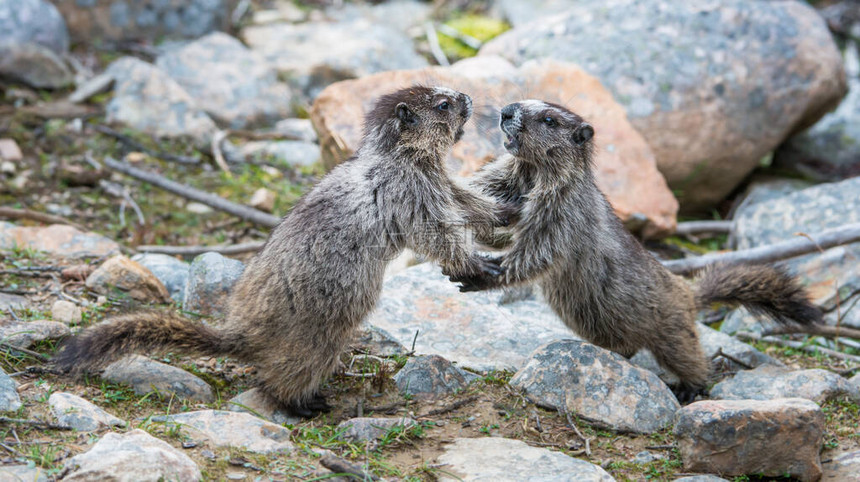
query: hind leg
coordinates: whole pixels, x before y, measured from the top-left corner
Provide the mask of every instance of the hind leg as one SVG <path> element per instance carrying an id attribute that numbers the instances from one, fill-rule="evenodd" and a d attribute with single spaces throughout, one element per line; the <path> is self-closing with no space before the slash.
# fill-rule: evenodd
<path id="1" fill-rule="evenodd" d="M 292 415 L 309 418 L 331 409 L 325 398 L 319 391 L 319 387 L 323 380 L 334 371 L 338 364 L 337 352 L 326 357 L 316 356 L 301 360 L 290 358 L 286 359 L 260 367 L 259 371 L 261 376 L 261 389 L 271 397 Z"/>
<path id="2" fill-rule="evenodd" d="M 659 339 L 649 347 L 659 364 L 679 377 L 681 383 L 673 389 L 680 403 L 687 404 L 693 401 L 697 395 L 705 393 L 705 389 L 710 373 L 710 365 L 699 342 L 698 337 L 693 328 L 687 326 Z"/>

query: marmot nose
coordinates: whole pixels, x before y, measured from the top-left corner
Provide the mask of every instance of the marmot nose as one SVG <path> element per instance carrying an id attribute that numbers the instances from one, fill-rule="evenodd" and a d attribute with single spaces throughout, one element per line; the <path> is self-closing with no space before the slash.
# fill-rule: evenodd
<path id="1" fill-rule="evenodd" d="M 517 102 L 506 106 L 501 110 L 500 122 L 503 123 L 512 119 L 517 111 L 519 110 L 520 106 Z"/>

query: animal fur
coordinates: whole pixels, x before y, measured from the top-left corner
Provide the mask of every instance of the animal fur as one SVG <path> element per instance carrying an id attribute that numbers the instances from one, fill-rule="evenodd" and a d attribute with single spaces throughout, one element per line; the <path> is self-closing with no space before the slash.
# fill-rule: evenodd
<path id="1" fill-rule="evenodd" d="M 709 364 L 700 345 L 695 325 L 697 309 L 713 302 L 738 303 L 781 322 L 811 323 L 821 321 L 821 312 L 809 302 L 807 295 L 797 281 L 782 270 L 768 266 L 718 266 L 703 270 L 694 288 L 683 279 L 670 273 L 627 232 L 593 178 L 592 144 L 593 128 L 581 117 L 558 105 L 532 100 L 510 105 L 502 109 L 501 128 L 508 138 L 505 146 L 509 153 L 481 170 L 473 183 L 487 194 L 520 207 L 519 218 L 513 226 L 510 250 L 503 255 L 501 276 L 451 277 L 463 283 L 462 290 L 469 291 L 538 280 L 550 305 L 568 327 L 590 342 L 629 357 L 642 348 L 649 349 L 661 365 L 680 377 L 679 398 L 688 402 L 705 387 L 709 374 Z"/>
<path id="2" fill-rule="evenodd" d="M 445 171 L 445 160 L 471 114 L 471 98 L 447 88 L 412 87 L 381 97 L 365 120 L 364 140 L 353 158 L 335 168 L 304 196 L 271 234 L 265 246 L 248 265 L 229 298 L 224 326 L 215 328 L 166 312 L 140 312 L 112 318 L 66 341 L 54 361 L 58 369 L 76 372 L 91 371 L 130 352 L 167 349 L 213 356 L 227 356 L 256 365 L 261 388 L 276 401 L 305 417 L 328 406 L 318 394 L 319 383 L 337 368 L 340 354 L 358 325 L 374 307 L 380 294 L 386 265 L 406 247 L 442 264 L 446 270 L 467 276 L 500 273 L 497 264 L 468 250 L 465 225 L 499 225 L 496 203 L 452 182 Z"/>

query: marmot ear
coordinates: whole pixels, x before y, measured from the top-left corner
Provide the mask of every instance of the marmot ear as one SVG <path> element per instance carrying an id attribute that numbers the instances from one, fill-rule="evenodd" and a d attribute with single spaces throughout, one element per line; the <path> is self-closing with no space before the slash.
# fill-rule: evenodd
<path id="1" fill-rule="evenodd" d="M 594 131 L 591 125 L 587 123 L 582 123 L 574 132 L 572 138 L 573 142 L 578 145 L 582 145 L 593 137 Z"/>
<path id="2" fill-rule="evenodd" d="M 395 108 L 395 113 L 398 118 L 403 122 L 407 124 L 413 124 L 417 123 L 417 117 L 409 108 L 406 103 L 400 102 Z"/>

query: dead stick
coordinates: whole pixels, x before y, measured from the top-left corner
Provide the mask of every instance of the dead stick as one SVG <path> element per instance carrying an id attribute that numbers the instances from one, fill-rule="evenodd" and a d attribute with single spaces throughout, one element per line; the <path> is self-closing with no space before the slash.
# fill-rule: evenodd
<path id="1" fill-rule="evenodd" d="M 788 326 L 784 326 L 763 332 L 762 336 L 790 334 L 805 334 L 821 336 L 829 338 L 846 337 L 860 340 L 860 329 L 855 329 L 842 326 L 816 325 L 792 325 Z"/>
<path id="2" fill-rule="evenodd" d="M 447 406 L 437 409 L 432 410 L 421 416 L 422 417 L 435 416 L 445 414 L 458 409 L 468 404 L 472 403 L 480 398 L 479 396 L 475 395 L 455 402 Z"/>
<path id="3" fill-rule="evenodd" d="M 27 219 L 48 224 L 62 224 L 71 226 L 83 231 L 87 229 L 81 225 L 61 217 L 26 209 L 18 209 L 7 207 L 0 207 L 0 217 L 11 219 Z"/>
<path id="4" fill-rule="evenodd" d="M 731 232 L 734 223 L 731 221 L 692 221 L 688 222 L 682 222 L 677 224 L 675 235 L 684 236 L 705 233 L 726 233 Z"/>
<path id="5" fill-rule="evenodd" d="M 817 346 L 808 346 L 801 342 L 771 338 L 765 339 L 759 336 L 750 333 L 740 332 L 734 336 L 745 341 L 758 341 L 775 344 L 786 347 L 799 349 L 809 353 L 822 353 L 838 359 L 860 363 L 860 356 L 851 355 L 826 348 Z"/>
<path id="6" fill-rule="evenodd" d="M 200 160 L 194 157 L 179 155 L 157 150 L 151 149 L 138 142 L 132 138 L 103 125 L 93 125 L 93 129 L 102 134 L 113 138 L 121 142 L 130 148 L 147 154 L 153 157 L 169 161 L 187 164 L 198 164 Z"/>
<path id="7" fill-rule="evenodd" d="M 37 428 L 41 428 L 61 430 L 71 430 L 71 427 L 64 425 L 55 424 L 38 420 L 17 419 L 5 417 L 0 417 L 0 423 L 4 423 L 24 425 L 29 425 Z"/>
<path id="8" fill-rule="evenodd" d="M 31 357 L 43 362 L 47 362 L 49 359 L 41 354 L 37 352 L 24 348 L 16 346 L 12 344 L 5 342 L 0 342 L 0 347 L 4 348 L 11 351 L 16 351 L 31 356 Z"/>
<path id="9" fill-rule="evenodd" d="M 213 194 L 184 185 L 166 178 L 160 175 L 139 169 L 106 156 L 103 162 L 109 168 L 143 181 L 177 195 L 202 203 L 215 209 L 223 211 L 266 227 L 272 228 L 280 224 L 280 218 L 249 207 L 231 202 Z"/>
<path id="10" fill-rule="evenodd" d="M 573 429 L 577 436 L 584 441 L 585 447 L 585 454 L 590 457 L 591 453 L 590 444 L 591 439 L 585 437 L 574 423 L 571 417 L 569 412 L 564 408 L 558 410 L 563 413 L 566 417 L 567 423 L 570 428 Z"/>
<path id="11" fill-rule="evenodd" d="M 826 230 L 810 236 L 781 242 L 766 246 L 725 253 L 713 253 L 697 257 L 662 262 L 674 274 L 688 274 L 707 266 L 719 263 L 727 264 L 762 263 L 772 262 L 816 252 L 820 249 L 828 249 L 833 247 L 860 241 L 860 223 L 855 223 L 838 228 Z"/>
<path id="12" fill-rule="evenodd" d="M 174 255 L 194 256 L 209 252 L 215 252 L 224 255 L 232 255 L 257 251 L 263 247 L 266 242 L 252 242 L 223 246 L 173 246 L 141 245 L 135 249 L 140 252 Z"/>
<path id="13" fill-rule="evenodd" d="M 360 481 L 369 480 L 379 480 L 378 478 L 368 473 L 360 466 L 347 461 L 330 453 L 328 453 L 321 458 L 320 463 L 321 465 L 335 473 L 348 475 L 351 480 L 356 480 Z"/>

